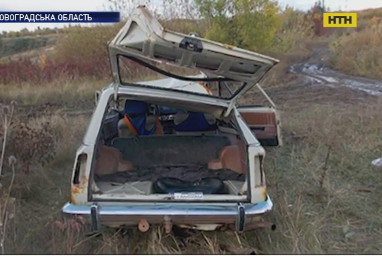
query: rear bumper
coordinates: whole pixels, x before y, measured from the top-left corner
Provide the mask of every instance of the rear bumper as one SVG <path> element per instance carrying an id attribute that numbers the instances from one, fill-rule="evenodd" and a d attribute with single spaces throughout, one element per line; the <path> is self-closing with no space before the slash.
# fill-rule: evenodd
<path id="1" fill-rule="evenodd" d="M 174 224 L 183 225 L 199 225 L 214 224 L 220 226 L 227 224 L 235 224 L 238 230 L 244 229 L 246 225 L 259 221 L 262 215 L 272 210 L 273 204 L 269 196 L 266 201 L 256 204 L 219 205 L 193 204 L 166 204 L 160 205 L 156 204 L 148 205 L 106 205 L 97 204 L 89 205 L 75 205 L 68 203 L 63 207 L 62 211 L 65 217 L 81 216 L 92 223 L 93 228 L 102 225 L 113 227 L 124 226 L 134 226 L 139 225 L 140 221 L 144 220 L 151 224 L 162 224 L 169 221 Z"/>

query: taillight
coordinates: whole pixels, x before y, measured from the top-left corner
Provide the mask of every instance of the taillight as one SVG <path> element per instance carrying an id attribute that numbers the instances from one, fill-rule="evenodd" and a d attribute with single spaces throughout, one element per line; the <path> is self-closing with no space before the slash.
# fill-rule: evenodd
<path id="1" fill-rule="evenodd" d="M 81 180 L 80 180 L 83 175 L 85 174 L 87 158 L 87 154 L 80 154 L 77 159 L 74 172 L 72 183 L 75 185 L 80 184 Z"/>
<path id="2" fill-rule="evenodd" d="M 88 179 L 86 175 L 85 175 L 88 156 L 84 153 L 79 155 L 76 161 L 72 180 L 70 202 L 75 205 L 79 198 L 82 198 L 84 193 L 87 191 L 88 183 Z"/>

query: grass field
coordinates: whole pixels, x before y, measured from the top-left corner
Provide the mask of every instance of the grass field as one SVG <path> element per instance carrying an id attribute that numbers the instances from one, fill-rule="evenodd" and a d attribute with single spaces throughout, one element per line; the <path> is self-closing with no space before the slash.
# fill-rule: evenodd
<path id="1" fill-rule="evenodd" d="M 161 227 L 154 227 L 146 233 L 125 234 L 118 230 L 106 230 L 96 237 L 84 237 L 80 220 L 62 223 L 60 215 L 61 207 L 69 198 L 69 183 L 75 151 L 80 144 L 94 105 L 93 92 L 110 83 L 110 78 L 104 77 L 63 75 L 54 79 L 42 69 L 42 76 L 31 82 L 20 73 L 16 76 L 12 73 L 0 84 L 1 122 L 5 128 L 13 105 L 14 111 L 11 125 L 0 133 L 0 138 L 7 138 L 1 177 L 0 241 L 6 253 L 57 254 L 136 254 L 140 253 L 159 254 L 219 254 L 223 253 L 244 254 L 276 254 L 280 253 L 293 254 L 377 254 L 382 252 L 382 201 L 382 172 L 369 163 L 374 159 L 382 156 L 382 122 L 382 99 L 342 88 L 319 87 L 313 84 L 306 85 L 301 79 L 288 71 L 290 66 L 309 57 L 316 41 L 320 41 L 332 46 L 328 65 L 351 74 L 379 78 L 381 63 L 370 53 L 372 48 L 381 51 L 379 25 L 374 30 L 365 24 L 364 28 L 313 38 L 301 39 L 301 45 L 297 48 L 275 53 L 282 61 L 265 79 L 264 86 L 281 111 L 284 141 L 283 148 L 267 148 L 266 172 L 270 195 L 276 205 L 269 219 L 277 224 L 277 231 L 257 230 L 239 235 L 233 232 L 177 232 L 167 235 Z M 370 10 L 360 13 L 361 21 L 367 24 L 380 14 L 380 10 Z M 242 100 L 249 103 L 260 102 L 259 95 L 252 91 Z M 362 46 L 367 36 L 370 43 L 369 50 Z"/>

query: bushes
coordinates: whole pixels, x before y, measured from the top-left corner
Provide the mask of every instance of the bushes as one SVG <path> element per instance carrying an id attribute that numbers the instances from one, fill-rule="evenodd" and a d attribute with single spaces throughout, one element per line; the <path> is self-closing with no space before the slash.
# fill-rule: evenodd
<path id="1" fill-rule="evenodd" d="M 2 47 L 0 47 L 0 57 L 4 57 L 19 53 L 33 49 L 41 48 L 46 46 L 48 42 L 48 38 L 46 37 L 35 37 L 33 38 L 29 37 L 25 37 L 23 38 L 6 38 L 2 39 Z"/>
<path id="2" fill-rule="evenodd" d="M 357 32 L 357 31 L 337 37 L 331 44 L 331 57 L 329 60 L 329 65 L 334 68 L 345 72 L 349 74 L 374 78 L 378 79 L 382 79 L 382 75 L 381 71 L 382 67 L 382 61 L 380 57 L 382 54 L 382 23 L 370 25 L 362 30 Z"/>
<path id="3" fill-rule="evenodd" d="M 19 83 L 23 82 L 38 83 L 49 82 L 61 78 L 69 80 L 75 79 L 78 77 L 89 77 L 98 79 L 111 78 L 110 64 L 108 59 L 107 42 L 116 34 L 121 26 L 95 26 L 90 28 L 78 28 L 80 27 L 71 28 L 71 33 L 59 36 L 55 53 L 51 56 L 47 56 L 43 53 L 38 60 L 33 60 L 25 58 L 11 61 L 0 64 L 0 83 L 6 84 L 11 83 Z"/>
<path id="4" fill-rule="evenodd" d="M 286 53 L 298 47 L 302 40 L 305 40 L 312 37 L 314 32 L 313 27 L 314 23 L 311 19 L 307 19 L 306 13 L 289 7 L 286 7 L 281 16 L 281 26 L 277 33 L 277 37 L 273 45 L 271 50 L 280 53 Z"/>
<path id="5" fill-rule="evenodd" d="M 362 11 L 358 15 L 358 28 L 349 28 L 338 32 L 332 41 L 330 46 L 331 54 L 328 64 L 333 68 L 344 72 L 353 75 L 368 77 L 378 79 L 382 79 L 382 75 L 381 71 L 382 67 L 382 62 L 380 58 L 382 51 L 382 22 L 380 15 L 382 12 L 382 8 Z"/>
<path id="6" fill-rule="evenodd" d="M 195 2 L 201 16 L 208 21 L 210 27 L 206 34 L 206 38 L 223 43 L 237 46 L 255 51 L 263 50 L 267 50 L 273 42 L 277 31 L 280 25 L 280 18 L 278 14 L 278 6 L 277 2 L 273 1 L 245 0 L 221 1 L 207 0 L 197 0 Z"/>
<path id="7" fill-rule="evenodd" d="M 108 41 L 112 39 L 120 29 L 122 24 L 103 26 L 100 25 L 89 28 L 73 28 L 70 34 L 60 36 L 56 49 L 56 54 L 52 57 L 56 62 L 65 63 L 69 63 L 77 68 L 84 76 L 93 75 L 88 71 L 90 64 L 94 70 L 94 74 L 100 73 L 110 75 L 110 68 L 108 56 L 108 48 L 107 50 Z"/>
<path id="8" fill-rule="evenodd" d="M 83 60 L 81 63 L 71 62 L 69 56 L 68 62 L 56 61 L 47 58 L 42 62 L 37 62 L 26 58 L 17 60 L 10 61 L 6 63 L 0 64 L 0 84 L 19 84 L 25 82 L 38 85 L 37 84 L 54 81 L 58 79 L 73 80 L 79 77 L 103 78 L 107 75 L 110 76 L 110 70 L 108 65 L 106 68 L 106 63 L 101 63 L 97 66 L 90 62 L 85 63 Z M 43 54 L 40 59 L 44 59 Z"/>
<path id="9" fill-rule="evenodd" d="M 4 38 L 10 38 L 29 37 L 46 35 L 50 35 L 55 33 L 58 29 L 56 28 L 44 28 L 36 27 L 38 28 L 33 31 L 29 31 L 29 30 L 25 28 L 20 31 L 2 31 L 1 33 Z"/>

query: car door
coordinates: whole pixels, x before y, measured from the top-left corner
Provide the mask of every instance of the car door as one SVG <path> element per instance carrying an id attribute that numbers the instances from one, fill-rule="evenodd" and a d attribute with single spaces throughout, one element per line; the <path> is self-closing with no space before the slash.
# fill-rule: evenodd
<path id="1" fill-rule="evenodd" d="M 263 146 L 282 146 L 281 123 L 278 111 L 273 107 L 262 106 L 256 105 L 237 106 L 238 111 L 240 112 L 241 116 L 244 120 L 255 136 Z"/>

